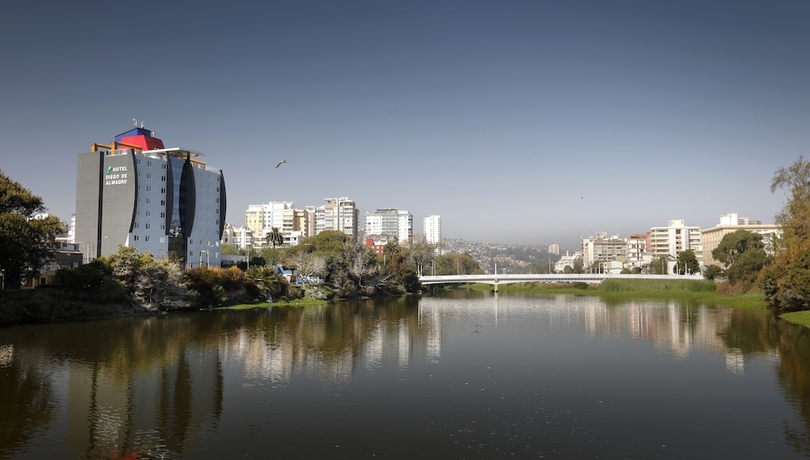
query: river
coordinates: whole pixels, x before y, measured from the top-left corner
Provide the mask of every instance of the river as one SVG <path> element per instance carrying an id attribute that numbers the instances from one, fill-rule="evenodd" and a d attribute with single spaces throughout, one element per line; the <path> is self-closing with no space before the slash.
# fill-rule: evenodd
<path id="1" fill-rule="evenodd" d="M 608 304 L 596 297 L 479 293 L 457 290 L 440 296 L 342 302 L 321 307 L 207 311 L 62 324 L 15 326 L 0 329 L 0 459 L 55 458 L 197 458 L 356 459 L 360 458 L 523 459 L 715 459 L 810 458 L 810 330 L 778 320 L 769 314 L 659 300 Z"/>

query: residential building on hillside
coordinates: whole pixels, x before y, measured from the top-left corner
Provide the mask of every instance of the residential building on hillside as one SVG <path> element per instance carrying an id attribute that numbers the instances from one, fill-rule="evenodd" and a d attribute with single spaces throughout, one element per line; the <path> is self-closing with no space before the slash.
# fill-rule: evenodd
<path id="1" fill-rule="evenodd" d="M 560 245 L 555 243 L 548 246 L 548 250 L 547 250 L 549 254 L 558 255 L 559 257 L 560 253 Z"/>
<path id="2" fill-rule="evenodd" d="M 226 210 L 226 195 L 224 178 L 221 170 L 208 167 L 202 160 L 202 153 L 182 148 L 165 148 L 162 140 L 141 125 L 116 136 L 110 145 L 92 144 L 91 151 L 78 154 L 75 238 L 87 260 L 116 253 L 119 246 L 135 247 L 141 254 L 148 251 L 156 257 L 174 257 L 187 267 L 197 267 L 203 264 L 218 267 L 220 263 L 220 243 L 224 229 Z"/>
<path id="3" fill-rule="evenodd" d="M 387 208 L 374 211 L 367 212 L 365 216 L 365 233 L 367 237 L 371 237 L 375 235 L 390 235 L 396 237 L 397 241 L 406 242 L 413 236 L 413 216 L 406 210 L 399 210 L 395 208 Z"/>
<path id="4" fill-rule="evenodd" d="M 616 235 L 608 237 L 606 232 L 599 232 L 594 236 L 582 239 L 582 247 L 581 252 L 584 266 L 589 267 L 596 266 L 601 263 L 613 261 L 624 262 L 626 255 L 626 248 L 627 244 L 625 240 Z"/>
<path id="5" fill-rule="evenodd" d="M 650 229 L 650 252 L 654 259 L 662 257 L 668 257 L 677 258 L 679 253 L 684 250 L 692 250 L 700 263 L 703 255 L 701 240 L 701 229 L 698 227 L 685 225 L 685 221 L 680 219 L 668 220 L 668 226 L 664 227 L 654 227 Z"/>
<path id="6" fill-rule="evenodd" d="M 627 268 L 641 268 L 650 264 L 653 258 L 649 251 L 651 246 L 650 239 L 650 232 L 640 234 L 628 234 L 625 239 L 626 243 L 626 264 Z"/>
<path id="7" fill-rule="evenodd" d="M 358 226 L 359 212 L 354 201 L 347 197 L 341 197 L 339 198 L 324 198 L 325 204 L 315 209 L 315 221 L 314 230 L 316 235 L 327 230 L 333 230 L 340 231 L 348 235 L 354 240 L 358 237 Z"/>
<path id="8" fill-rule="evenodd" d="M 744 230 L 759 234 L 763 236 L 763 241 L 767 253 L 773 254 L 773 238 L 781 233 L 780 227 L 775 224 L 762 224 L 762 221 L 745 218 L 739 218 L 736 213 L 731 213 L 720 216 L 720 223 L 716 226 L 702 231 L 701 235 L 703 251 L 703 265 L 719 265 L 712 255 L 712 251 L 717 248 L 725 235 L 732 233 L 738 230 Z"/>
<path id="9" fill-rule="evenodd" d="M 426 239 L 427 243 L 437 245 L 437 253 L 441 254 L 442 231 L 441 230 L 441 217 L 438 215 L 432 215 L 425 218 L 423 222 L 425 239 Z"/>

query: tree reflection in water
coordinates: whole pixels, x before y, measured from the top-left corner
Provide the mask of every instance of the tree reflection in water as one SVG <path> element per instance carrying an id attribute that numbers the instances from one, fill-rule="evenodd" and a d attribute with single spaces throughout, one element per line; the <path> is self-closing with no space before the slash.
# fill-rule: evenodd
<path id="1" fill-rule="evenodd" d="M 492 298 L 493 310 L 472 311 L 463 299 L 486 300 L 492 294 L 448 293 L 445 298 L 463 305 L 454 313 L 442 308 L 439 302 L 411 297 L 381 301 L 366 300 L 312 308 L 274 308 L 245 311 L 218 311 L 0 330 L 0 345 L 9 351 L 0 362 L 0 459 L 16 456 L 54 423 L 62 392 L 67 395 L 63 410 L 69 423 L 64 456 L 92 458 L 131 455 L 153 458 L 186 452 L 208 433 L 216 432 L 223 410 L 226 363 L 249 380 L 277 385 L 289 384 L 295 375 L 307 374 L 329 385 L 348 386 L 357 370 L 389 366 L 408 367 L 415 358 L 429 362 L 441 354 L 443 323 L 466 324 L 464 316 L 509 312 L 511 321 L 538 314 L 537 310 L 516 308 L 515 297 Z M 622 334 L 669 348 L 673 355 L 686 356 L 695 345 L 725 356 L 772 356 L 779 385 L 803 423 L 784 422 L 784 438 L 796 452 L 810 457 L 810 332 L 769 315 L 669 302 L 653 310 L 643 303 L 588 303 L 561 310 L 554 322 L 580 317 L 572 313 L 579 308 L 588 333 L 595 337 Z M 69 377 L 66 389 L 60 393 L 52 369 L 60 366 Z M 550 305 L 543 314 L 557 314 Z M 424 306 L 438 304 L 434 311 Z"/>

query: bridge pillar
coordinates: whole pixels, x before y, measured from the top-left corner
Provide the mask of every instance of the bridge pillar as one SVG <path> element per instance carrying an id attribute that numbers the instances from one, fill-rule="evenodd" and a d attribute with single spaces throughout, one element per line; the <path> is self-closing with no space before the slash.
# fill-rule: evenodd
<path id="1" fill-rule="evenodd" d="M 498 285 L 496 282 L 494 285 L 494 292 L 496 292 L 497 294 L 498 290 Z"/>

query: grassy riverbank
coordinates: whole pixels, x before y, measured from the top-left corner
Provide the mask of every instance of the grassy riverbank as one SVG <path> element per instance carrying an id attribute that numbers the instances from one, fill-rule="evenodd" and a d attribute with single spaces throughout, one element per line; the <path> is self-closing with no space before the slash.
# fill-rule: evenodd
<path id="1" fill-rule="evenodd" d="M 286 300 L 284 299 L 272 302 L 255 303 L 247 304 L 240 304 L 221 307 L 218 309 L 231 310 L 240 310 L 260 308 L 266 308 L 282 306 L 293 307 L 305 307 L 325 305 L 330 302 L 327 300 L 320 300 L 308 297 L 300 299 L 292 299 Z"/>
<path id="2" fill-rule="evenodd" d="M 735 308 L 763 310 L 767 309 L 764 297 L 761 293 L 747 294 L 736 296 L 728 296 L 717 291 L 715 282 L 706 280 L 642 280 L 622 279 L 620 280 L 607 280 L 599 284 L 575 283 L 560 283 L 554 284 L 544 283 L 503 284 L 498 286 L 498 291 L 504 293 L 516 292 L 599 296 L 611 302 L 648 299 L 655 300 L 679 300 L 712 305 L 722 305 Z M 491 285 L 485 284 L 467 285 L 468 289 L 487 291 L 494 289 Z"/>

